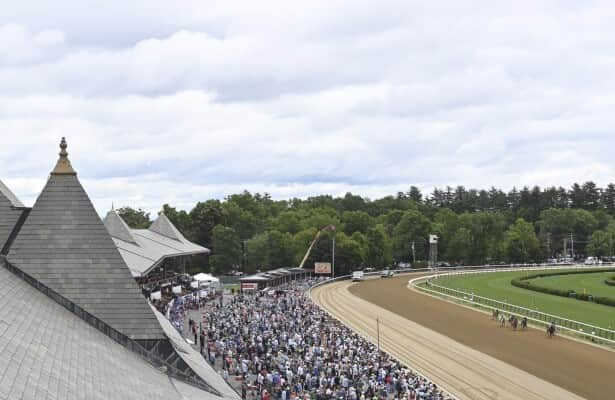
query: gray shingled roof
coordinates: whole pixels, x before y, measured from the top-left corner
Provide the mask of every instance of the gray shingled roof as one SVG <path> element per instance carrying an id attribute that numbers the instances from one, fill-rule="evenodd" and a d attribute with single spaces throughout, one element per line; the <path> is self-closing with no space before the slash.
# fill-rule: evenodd
<path id="1" fill-rule="evenodd" d="M 148 229 L 159 234 L 178 241 L 186 240 L 179 230 L 174 226 L 165 214 L 161 212 L 156 220 Z"/>
<path id="2" fill-rule="evenodd" d="M 106 216 L 103 220 L 104 224 L 112 238 L 117 238 L 130 243 L 137 244 L 137 243 L 131 232 L 130 228 L 116 211 L 113 209 L 108 212 Z"/>
<path id="3" fill-rule="evenodd" d="M 190 255 L 209 253 L 209 249 L 198 245 L 187 240 L 168 219 L 165 215 L 161 214 L 149 229 L 133 229 L 129 228 L 115 210 L 110 210 L 104 219 L 104 223 L 118 248 L 121 255 L 134 276 L 144 276 L 155 267 L 159 265 L 167 258 Z M 166 232 L 165 235 L 159 232 Z"/>
<path id="4" fill-rule="evenodd" d="M 4 268 L 0 266 L 0 355 L 0 399 L 36 400 L 40 399 L 87 400 L 127 399 L 134 400 L 190 400 L 201 399 L 212 400 L 221 398 L 171 378 L 159 371 L 141 358 L 85 322 Z M 208 367 L 201 357 L 202 367 Z M 228 398 L 238 399 L 236 394 Z"/>
<path id="5" fill-rule="evenodd" d="M 0 249 L 2 249 L 10 236 L 19 218 L 23 212 L 23 209 L 19 209 L 15 207 L 23 207 L 23 205 L 7 187 L 0 181 Z"/>
<path id="6" fill-rule="evenodd" d="M 24 206 L 23 204 L 9 188 L 1 181 L 0 182 L 0 197 L 3 197 L 7 199 L 13 207 L 23 208 Z"/>
<path id="7" fill-rule="evenodd" d="M 133 279 L 127 266 L 75 174 L 52 174 L 37 200 L 9 252 L 8 259 L 12 265 L 78 305 L 131 339 L 163 339 L 165 335 Z"/>

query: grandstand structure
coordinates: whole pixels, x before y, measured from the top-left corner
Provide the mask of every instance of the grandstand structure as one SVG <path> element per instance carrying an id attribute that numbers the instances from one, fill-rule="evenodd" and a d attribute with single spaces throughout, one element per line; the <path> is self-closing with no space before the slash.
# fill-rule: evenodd
<path id="1" fill-rule="evenodd" d="M 116 210 L 112 209 L 107 214 L 103 222 L 117 247 L 120 254 L 129 268 L 132 276 L 136 278 L 145 277 L 157 268 L 162 266 L 169 260 L 177 259 L 181 260 L 194 255 L 206 255 L 210 253 L 209 249 L 188 241 L 162 211 L 157 218 L 148 229 L 133 229 L 129 227 Z"/>
<path id="2" fill-rule="evenodd" d="M 75 399 L 236 399 L 240 398 L 227 384 L 179 334 L 165 318 L 147 303 L 133 277 L 135 273 L 129 266 L 116 241 L 98 215 L 68 158 L 66 141 L 62 139 L 58 161 L 32 209 L 25 207 L 5 185 L 0 183 L 0 305 L 0 399 L 38 399 L 42 398 Z M 153 234 L 174 234 L 171 227 L 163 220 L 150 227 Z M 148 247 L 144 245 L 142 254 L 146 256 Z M 149 258 L 159 258 L 159 252 Z"/>

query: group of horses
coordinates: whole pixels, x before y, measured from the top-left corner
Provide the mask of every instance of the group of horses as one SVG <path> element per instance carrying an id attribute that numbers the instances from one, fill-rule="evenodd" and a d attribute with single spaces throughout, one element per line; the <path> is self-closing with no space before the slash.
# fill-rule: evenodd
<path id="1" fill-rule="evenodd" d="M 494 310 L 492 315 L 492 319 L 499 321 L 499 327 L 505 327 L 507 320 L 509 325 L 512 329 L 516 331 L 519 325 L 521 330 L 527 330 L 527 317 L 522 317 L 520 321 L 516 315 L 510 314 L 508 318 L 506 318 L 505 314 L 496 309 Z M 551 324 L 547 326 L 546 332 L 549 338 L 554 337 L 556 329 L 554 321 Z"/>

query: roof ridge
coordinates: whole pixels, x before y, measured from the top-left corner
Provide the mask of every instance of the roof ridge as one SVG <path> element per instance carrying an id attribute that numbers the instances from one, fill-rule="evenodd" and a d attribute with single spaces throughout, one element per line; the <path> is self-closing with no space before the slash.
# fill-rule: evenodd
<path id="1" fill-rule="evenodd" d="M 0 194 L 4 197 L 10 202 L 13 207 L 20 208 L 24 208 L 25 206 L 12 191 L 0 180 Z"/>
<path id="2" fill-rule="evenodd" d="M 183 235 L 174 225 L 168 218 L 162 210 L 157 219 L 153 222 L 149 228 L 149 230 L 172 239 L 182 242 L 187 241 Z"/>
<path id="3" fill-rule="evenodd" d="M 131 231 L 131 229 L 124 220 L 115 209 L 111 209 L 107 214 L 103 220 L 103 222 L 109 233 L 113 237 L 139 246 L 139 244 L 136 240 Z"/>

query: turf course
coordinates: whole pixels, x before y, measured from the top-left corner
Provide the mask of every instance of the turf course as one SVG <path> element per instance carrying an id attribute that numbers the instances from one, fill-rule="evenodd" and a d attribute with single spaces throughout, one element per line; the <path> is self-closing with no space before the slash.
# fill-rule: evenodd
<path id="1" fill-rule="evenodd" d="M 579 274 L 544 277 L 531 279 L 529 281 L 544 287 L 563 290 L 572 290 L 578 293 L 587 293 L 597 297 L 615 297 L 615 286 L 610 286 L 604 283 L 606 279 L 615 276 L 615 272 L 605 272 L 601 273 Z"/>
<path id="2" fill-rule="evenodd" d="M 509 282 L 514 278 L 526 276 L 537 272 L 518 271 L 513 272 L 506 272 L 484 273 L 441 277 L 433 281 L 435 284 L 524 307 L 609 329 L 615 329 L 615 307 L 607 306 L 579 300 L 541 293 L 516 287 Z M 602 286 L 601 290 L 607 291 L 611 296 L 615 296 L 615 287 L 609 286 L 603 283 L 605 278 L 614 274 L 607 273 L 567 275 L 559 277 L 540 278 L 540 284 L 564 285 L 566 283 L 575 284 L 565 289 L 573 289 L 583 293 L 584 284 L 589 294 L 589 286 L 595 289 Z"/>

